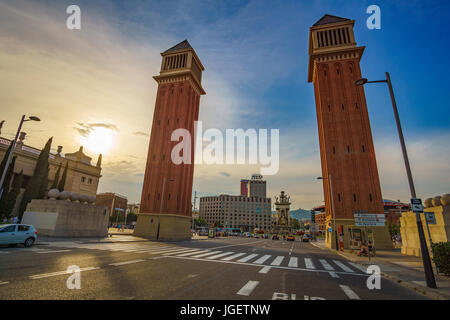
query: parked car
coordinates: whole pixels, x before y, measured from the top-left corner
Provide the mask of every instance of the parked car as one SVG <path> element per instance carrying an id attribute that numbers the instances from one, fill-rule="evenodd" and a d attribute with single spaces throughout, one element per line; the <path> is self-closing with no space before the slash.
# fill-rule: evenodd
<path id="1" fill-rule="evenodd" d="M 7 224 L 5 225 L 0 225 L 0 244 L 8 244 L 6 245 L 15 244 L 22 244 L 26 247 L 30 247 L 34 244 L 37 239 L 37 232 L 34 227 L 30 225 L 18 224 Z"/>
<path id="2" fill-rule="evenodd" d="M 273 234 L 275 235 L 272 235 L 272 240 L 279 240 L 279 236 L 277 234 Z"/>
<path id="3" fill-rule="evenodd" d="M 295 236 L 291 234 L 287 236 L 286 239 L 288 241 L 295 241 Z"/>
<path id="4" fill-rule="evenodd" d="M 265 239 L 269 239 L 269 235 L 267 234 L 263 234 L 262 238 L 263 237 Z"/>

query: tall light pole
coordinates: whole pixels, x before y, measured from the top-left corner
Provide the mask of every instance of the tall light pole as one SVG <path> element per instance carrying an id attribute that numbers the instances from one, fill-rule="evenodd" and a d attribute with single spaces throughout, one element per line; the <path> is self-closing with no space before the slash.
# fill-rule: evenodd
<path id="1" fill-rule="evenodd" d="M 26 115 L 23 115 L 20 122 L 16 135 L 12 143 L 11 151 L 10 152 L 7 159 L 4 170 L 3 169 L 2 175 L 0 179 L 0 197 L 1 199 L 4 190 L 3 185 L 9 165 L 10 162 L 15 149 L 17 140 L 22 128 L 23 123 L 27 121 L 40 121 L 40 119 L 39 118 L 35 116 L 31 116 L 27 119 L 25 119 Z"/>
<path id="2" fill-rule="evenodd" d="M 332 183 L 331 174 L 329 174 L 328 178 L 324 177 L 318 177 L 317 179 L 321 180 L 328 179 L 330 187 L 331 205 L 332 216 L 333 222 L 333 231 L 335 238 L 335 246 L 337 251 L 339 250 L 338 239 L 337 231 L 336 227 L 336 223 L 334 207 L 334 200 L 332 188 Z"/>
<path id="3" fill-rule="evenodd" d="M 162 210 L 163 206 L 164 196 L 166 180 L 167 180 L 165 176 L 163 179 L 162 193 L 160 207 L 160 213 L 158 217 L 157 235 L 156 240 L 159 240 L 160 226 L 160 217 L 162 214 Z M 173 182 L 175 180 L 173 179 L 169 179 L 169 182 Z"/>
<path id="4" fill-rule="evenodd" d="M 416 193 L 414 185 L 404 138 L 400 121 L 397 106 L 391 81 L 390 76 L 388 72 L 386 72 L 386 80 L 369 81 L 365 78 L 360 79 L 354 82 L 356 86 L 362 86 L 367 83 L 387 83 L 393 108 L 395 118 L 399 137 L 409 185 L 411 196 L 412 199 L 416 199 Z M 426 242 L 421 219 L 420 217 L 420 213 L 416 214 L 416 219 L 423 263 L 425 274 L 427 286 L 431 288 L 437 288 L 435 279 Z"/>

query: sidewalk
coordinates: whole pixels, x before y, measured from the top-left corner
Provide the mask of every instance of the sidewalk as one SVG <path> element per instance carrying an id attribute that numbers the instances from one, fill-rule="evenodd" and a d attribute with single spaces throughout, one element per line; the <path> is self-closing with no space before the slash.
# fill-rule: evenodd
<path id="1" fill-rule="evenodd" d="M 376 250 L 376 257 L 370 257 L 370 263 L 368 257 L 358 257 L 355 253 L 338 251 L 326 247 L 323 240 L 319 240 L 315 242 L 311 242 L 311 244 L 321 249 L 328 250 L 337 254 L 353 262 L 366 267 L 370 265 L 379 265 L 382 275 L 404 286 L 417 291 L 431 298 L 441 300 L 450 300 L 450 277 L 442 275 L 436 275 L 434 263 L 433 267 L 435 274 L 437 289 L 428 288 L 426 285 L 424 272 L 423 268 L 422 259 L 418 257 L 405 255 L 401 254 L 400 248 L 392 250 Z"/>

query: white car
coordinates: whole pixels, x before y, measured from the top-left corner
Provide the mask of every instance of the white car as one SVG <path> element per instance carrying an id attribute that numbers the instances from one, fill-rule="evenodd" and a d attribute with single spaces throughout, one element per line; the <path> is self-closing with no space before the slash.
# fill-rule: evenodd
<path id="1" fill-rule="evenodd" d="M 37 239 L 37 232 L 34 227 L 30 225 L 18 224 L 7 224 L 5 225 L 0 225 L 0 244 L 22 244 L 26 247 L 31 247 Z"/>

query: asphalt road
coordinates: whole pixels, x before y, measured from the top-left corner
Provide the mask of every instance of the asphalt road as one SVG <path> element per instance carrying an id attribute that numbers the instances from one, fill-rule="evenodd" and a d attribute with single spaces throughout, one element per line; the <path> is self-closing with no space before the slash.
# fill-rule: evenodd
<path id="1" fill-rule="evenodd" d="M 225 239 L 196 240 L 172 243 L 144 242 L 86 243 L 81 240 L 53 242 L 48 245 L 38 245 L 31 248 L 15 247 L 0 248 L 0 299 L 106 299 L 207 300 L 223 299 L 240 300 L 257 300 L 285 299 L 292 300 L 325 299 L 341 300 L 408 299 L 426 299 L 426 297 L 381 277 L 381 289 L 368 290 L 366 283 L 368 275 L 345 259 L 329 251 L 317 248 L 308 243 L 279 241 L 262 239 L 231 238 Z M 80 267 L 80 289 L 68 289 L 67 280 L 75 275 L 67 272 L 69 266 Z"/>

